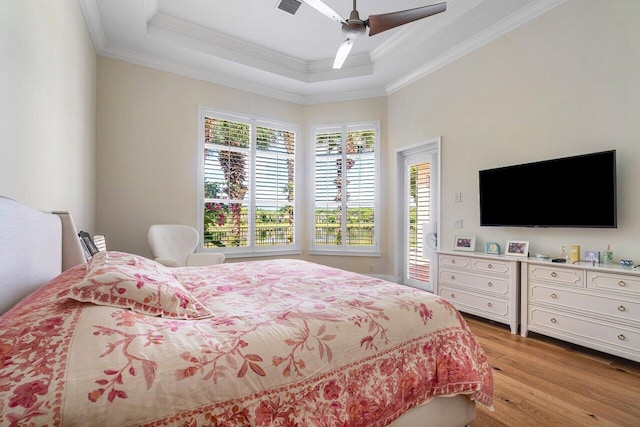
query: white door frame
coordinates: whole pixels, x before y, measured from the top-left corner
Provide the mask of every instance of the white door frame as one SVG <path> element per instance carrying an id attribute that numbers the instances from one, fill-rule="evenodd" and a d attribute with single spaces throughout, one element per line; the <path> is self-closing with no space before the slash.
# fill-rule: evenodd
<path id="1" fill-rule="evenodd" d="M 436 209 L 432 213 L 432 217 L 436 222 L 436 232 L 438 237 L 437 241 L 436 250 L 440 248 L 440 222 L 441 206 L 440 199 L 441 177 L 441 137 L 437 137 L 425 141 L 412 146 L 396 149 L 396 197 L 394 211 L 394 216 L 396 219 L 394 229 L 394 274 L 396 282 L 402 283 L 405 274 L 404 269 L 406 265 L 405 248 L 405 231 L 407 226 L 404 211 L 405 197 L 404 192 L 405 184 L 404 161 L 406 157 L 419 153 L 428 152 L 433 156 L 433 160 L 436 178 L 436 184 L 432 190 L 432 197 L 436 202 Z M 430 261 L 432 266 L 436 265 L 433 255 Z M 433 286 L 433 276 L 431 273 L 431 282 Z"/>

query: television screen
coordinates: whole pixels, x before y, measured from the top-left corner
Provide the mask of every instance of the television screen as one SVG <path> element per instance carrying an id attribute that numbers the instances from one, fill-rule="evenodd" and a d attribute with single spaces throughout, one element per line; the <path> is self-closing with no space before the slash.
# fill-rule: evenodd
<path id="1" fill-rule="evenodd" d="M 616 183 L 616 150 L 601 152 L 479 171 L 480 226 L 561 227 L 608 228 L 617 228 Z"/>

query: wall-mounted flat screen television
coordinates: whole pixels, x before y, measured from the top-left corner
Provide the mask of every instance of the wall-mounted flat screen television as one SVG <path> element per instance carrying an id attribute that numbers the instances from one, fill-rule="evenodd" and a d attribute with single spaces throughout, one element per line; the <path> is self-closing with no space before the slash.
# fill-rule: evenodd
<path id="1" fill-rule="evenodd" d="M 616 150 L 606 151 L 479 171 L 480 226 L 541 227 L 596 228 L 617 228 L 616 177 Z"/>

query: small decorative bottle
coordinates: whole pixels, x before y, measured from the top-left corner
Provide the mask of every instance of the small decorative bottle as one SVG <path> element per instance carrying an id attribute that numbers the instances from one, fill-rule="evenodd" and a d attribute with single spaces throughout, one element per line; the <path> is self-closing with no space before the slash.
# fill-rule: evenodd
<path id="1" fill-rule="evenodd" d="M 575 263 L 579 261 L 580 261 L 580 246 L 578 245 L 571 245 L 570 250 L 570 259 L 571 263 Z"/>
<path id="2" fill-rule="evenodd" d="M 613 261 L 613 253 L 610 249 L 610 245 L 607 245 L 607 248 L 604 252 L 603 250 L 602 259 L 604 264 L 611 264 Z"/>

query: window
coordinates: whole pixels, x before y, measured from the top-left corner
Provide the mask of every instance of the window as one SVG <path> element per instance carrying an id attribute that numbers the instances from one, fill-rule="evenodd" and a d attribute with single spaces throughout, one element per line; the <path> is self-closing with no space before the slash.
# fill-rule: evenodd
<path id="1" fill-rule="evenodd" d="M 312 253 L 333 253 L 359 255 L 379 255 L 379 244 L 378 183 L 379 155 L 379 124 L 375 122 L 363 124 L 328 127 L 320 127 L 313 129 L 314 150 L 314 213 L 312 223 L 313 230 Z"/>
<path id="2" fill-rule="evenodd" d="M 298 239 L 296 233 L 295 171 L 297 126 L 273 122 L 200 108 L 201 191 L 200 204 L 201 245 L 203 249 L 239 256 L 253 256 L 262 252 L 270 254 L 283 252 L 294 253 L 298 252 Z"/>

